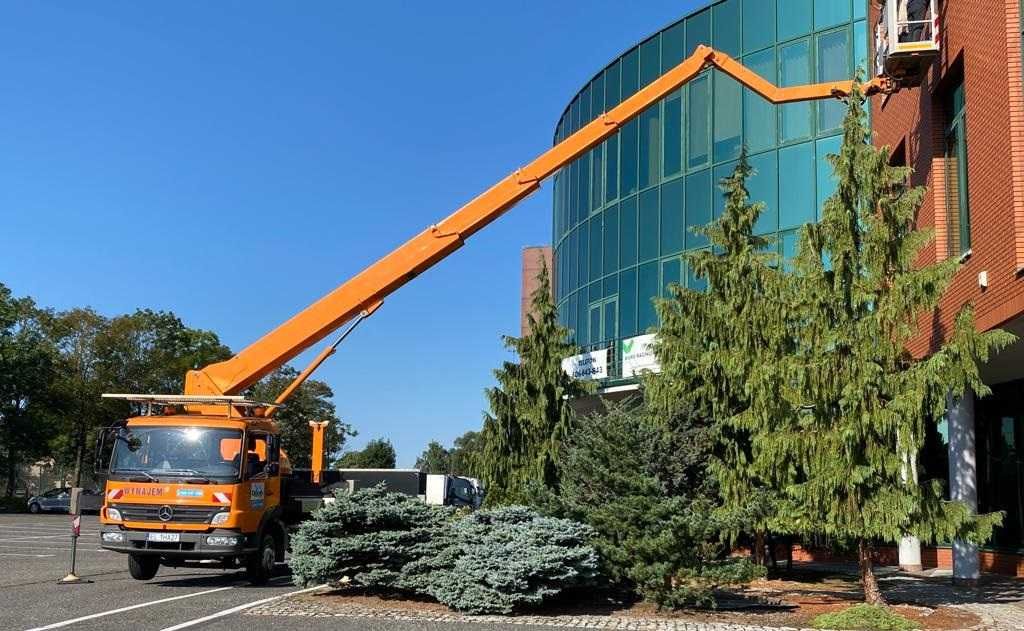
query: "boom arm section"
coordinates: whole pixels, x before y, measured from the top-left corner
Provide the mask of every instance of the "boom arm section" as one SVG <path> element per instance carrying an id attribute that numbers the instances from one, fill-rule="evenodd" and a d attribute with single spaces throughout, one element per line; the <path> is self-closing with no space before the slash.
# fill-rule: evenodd
<path id="1" fill-rule="evenodd" d="M 364 311 L 373 312 L 388 295 L 462 246 L 466 239 L 492 222 L 517 203 L 538 189 L 542 181 L 613 134 L 623 125 L 709 67 L 715 67 L 775 104 L 847 96 L 852 88 L 852 81 L 785 87 L 777 87 L 728 56 L 705 46 L 698 46 L 693 54 L 671 70 L 498 183 L 440 222 L 428 228 L 231 358 L 188 373 L 185 385 L 185 394 L 236 395 Z M 885 79 L 877 78 L 864 85 L 867 94 L 890 89 Z"/>

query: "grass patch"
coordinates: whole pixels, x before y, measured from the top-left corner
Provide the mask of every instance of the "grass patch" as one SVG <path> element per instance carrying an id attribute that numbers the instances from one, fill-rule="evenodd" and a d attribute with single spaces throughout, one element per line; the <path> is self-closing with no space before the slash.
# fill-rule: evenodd
<path id="1" fill-rule="evenodd" d="M 864 604 L 862 603 L 838 612 L 819 615 L 811 623 L 813 628 L 820 629 L 871 631 L 907 631 L 920 628 L 917 623 L 894 612 L 885 606 Z"/>

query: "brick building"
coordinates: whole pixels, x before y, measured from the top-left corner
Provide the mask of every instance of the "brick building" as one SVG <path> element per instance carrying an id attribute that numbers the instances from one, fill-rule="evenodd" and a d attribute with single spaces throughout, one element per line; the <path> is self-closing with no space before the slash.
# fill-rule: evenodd
<path id="1" fill-rule="evenodd" d="M 919 225 L 934 230 L 934 242 L 923 254 L 927 263 L 957 257 L 962 264 L 939 309 L 922 320 L 922 333 L 911 349 L 922 356 L 949 334 L 954 318 L 965 305 L 972 305 L 979 330 L 1003 329 L 1024 333 L 1024 119 L 1024 85 L 1022 81 L 1021 0 L 947 0 L 936 3 L 940 54 L 925 68 L 920 86 L 872 100 L 872 125 L 875 144 L 892 148 L 892 162 L 913 167 L 912 184 L 928 187 L 927 197 L 918 217 Z M 1004 523 L 980 557 L 983 568 L 1020 573 L 1024 534 L 1024 466 L 1021 454 L 1024 438 L 1024 347 L 1019 343 L 996 356 L 983 369 L 983 380 L 994 391 L 990 397 L 951 401 L 948 416 L 930 433 L 921 464 L 927 477 L 948 477 L 951 496 L 975 504 L 981 512 L 1005 511 Z M 951 562 L 957 578 L 975 579 L 979 568 L 979 552 L 971 546 L 956 541 L 951 554 L 943 548 L 925 553 L 925 561 Z M 882 7 L 873 1 L 868 18 L 873 26 L 879 24 Z M 914 566 L 912 549 L 904 560 Z"/>

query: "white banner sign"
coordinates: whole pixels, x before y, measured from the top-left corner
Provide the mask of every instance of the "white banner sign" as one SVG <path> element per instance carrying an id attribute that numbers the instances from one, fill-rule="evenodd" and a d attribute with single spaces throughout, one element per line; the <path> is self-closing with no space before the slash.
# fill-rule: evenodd
<path id="1" fill-rule="evenodd" d="M 655 334 L 648 334 L 622 340 L 622 376 L 625 378 L 637 376 L 643 371 L 660 372 L 660 366 L 654 352 L 653 344 L 655 339 Z"/>
<path id="2" fill-rule="evenodd" d="M 569 375 L 578 379 L 602 379 L 608 377 L 608 349 L 573 356 L 562 360 L 562 369 Z"/>

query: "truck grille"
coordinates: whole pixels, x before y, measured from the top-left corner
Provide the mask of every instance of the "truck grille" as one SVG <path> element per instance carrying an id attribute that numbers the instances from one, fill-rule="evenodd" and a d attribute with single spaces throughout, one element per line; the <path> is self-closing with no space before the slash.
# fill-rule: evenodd
<path id="1" fill-rule="evenodd" d="M 120 504 L 111 506 L 120 510 L 123 521 L 139 521 L 165 523 L 187 523 L 194 524 L 209 523 L 215 513 L 222 511 L 222 507 L 190 506 L 181 506 L 169 505 L 173 512 L 172 518 L 167 522 L 163 522 L 158 515 L 162 505 L 140 504 Z"/>

